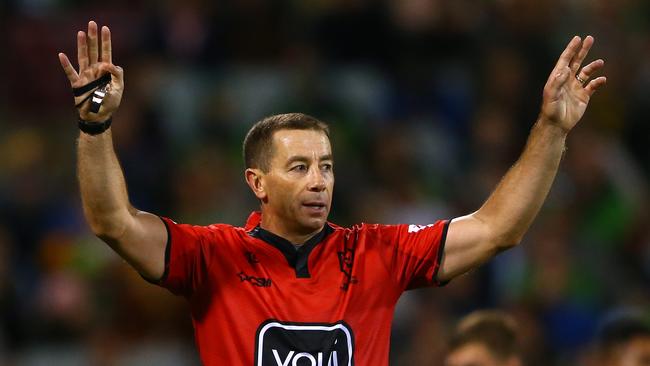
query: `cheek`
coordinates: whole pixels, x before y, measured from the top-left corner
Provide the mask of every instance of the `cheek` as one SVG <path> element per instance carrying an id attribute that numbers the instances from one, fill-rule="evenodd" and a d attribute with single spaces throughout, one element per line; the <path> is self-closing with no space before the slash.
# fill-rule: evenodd
<path id="1" fill-rule="evenodd" d="M 287 206 L 291 206 L 294 199 L 296 189 L 295 185 L 285 180 L 281 179 L 276 179 L 269 182 L 266 189 L 268 197 L 277 205 Z"/>
<path id="2" fill-rule="evenodd" d="M 334 185 L 334 179 L 332 176 L 332 178 L 328 185 L 329 191 L 329 197 L 330 201 L 332 200 Z"/>
<path id="3" fill-rule="evenodd" d="M 323 176 L 326 185 L 329 190 L 331 191 L 333 187 L 335 182 L 335 178 L 332 172 L 329 174 Z"/>

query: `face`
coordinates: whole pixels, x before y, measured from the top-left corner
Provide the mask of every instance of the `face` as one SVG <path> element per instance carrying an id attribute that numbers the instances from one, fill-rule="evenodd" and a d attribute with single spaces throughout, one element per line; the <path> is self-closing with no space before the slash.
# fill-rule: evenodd
<path id="1" fill-rule="evenodd" d="M 628 342 L 626 345 L 621 348 L 617 356 L 618 360 L 617 366 L 650 366 L 650 337 L 637 337 Z"/>
<path id="2" fill-rule="evenodd" d="M 454 350 L 446 357 L 445 366 L 494 366 L 519 365 L 519 363 L 514 359 L 503 362 L 494 357 L 488 349 L 482 343 L 473 342 L 464 345 Z"/>
<path id="3" fill-rule="evenodd" d="M 332 195 L 334 182 L 333 163 L 330 143 L 328 137 L 322 132 L 310 130 L 279 130 L 273 136 L 273 154 L 270 164 L 269 172 L 265 173 L 258 171 L 259 179 L 257 186 L 251 186 L 263 204 L 263 219 L 280 234 L 286 233 L 301 235 L 306 235 L 319 231 L 325 225 L 331 206 Z"/>

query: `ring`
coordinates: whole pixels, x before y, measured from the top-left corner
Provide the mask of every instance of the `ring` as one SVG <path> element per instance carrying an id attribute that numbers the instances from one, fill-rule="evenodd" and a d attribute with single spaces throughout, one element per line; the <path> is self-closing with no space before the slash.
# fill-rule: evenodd
<path id="1" fill-rule="evenodd" d="M 585 84 L 587 80 L 582 79 L 577 73 L 575 77 L 583 86 Z"/>

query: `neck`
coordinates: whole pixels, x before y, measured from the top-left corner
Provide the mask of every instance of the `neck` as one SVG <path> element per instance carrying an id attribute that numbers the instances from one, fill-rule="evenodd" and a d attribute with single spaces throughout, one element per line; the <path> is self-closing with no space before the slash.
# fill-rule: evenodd
<path id="1" fill-rule="evenodd" d="M 324 228 L 320 227 L 312 231 L 305 229 L 303 231 L 297 230 L 293 230 L 280 222 L 280 221 L 272 215 L 266 214 L 262 214 L 260 225 L 261 228 L 281 237 L 296 245 L 301 245 L 318 233 Z"/>

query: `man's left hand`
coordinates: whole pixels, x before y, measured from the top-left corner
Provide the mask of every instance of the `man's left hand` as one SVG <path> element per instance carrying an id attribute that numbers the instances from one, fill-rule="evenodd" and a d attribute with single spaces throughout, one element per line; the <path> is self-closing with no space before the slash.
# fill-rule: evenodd
<path id="1" fill-rule="evenodd" d="M 561 55 L 544 88 L 540 120 L 542 122 L 557 126 L 567 133 L 574 127 L 583 115 L 591 97 L 596 90 L 606 83 L 606 77 L 602 76 L 591 79 L 595 72 L 604 66 L 604 61 L 600 59 L 594 61 L 583 67 L 582 63 L 594 42 L 593 36 L 588 36 L 583 40 L 576 35 L 569 43 Z"/>

